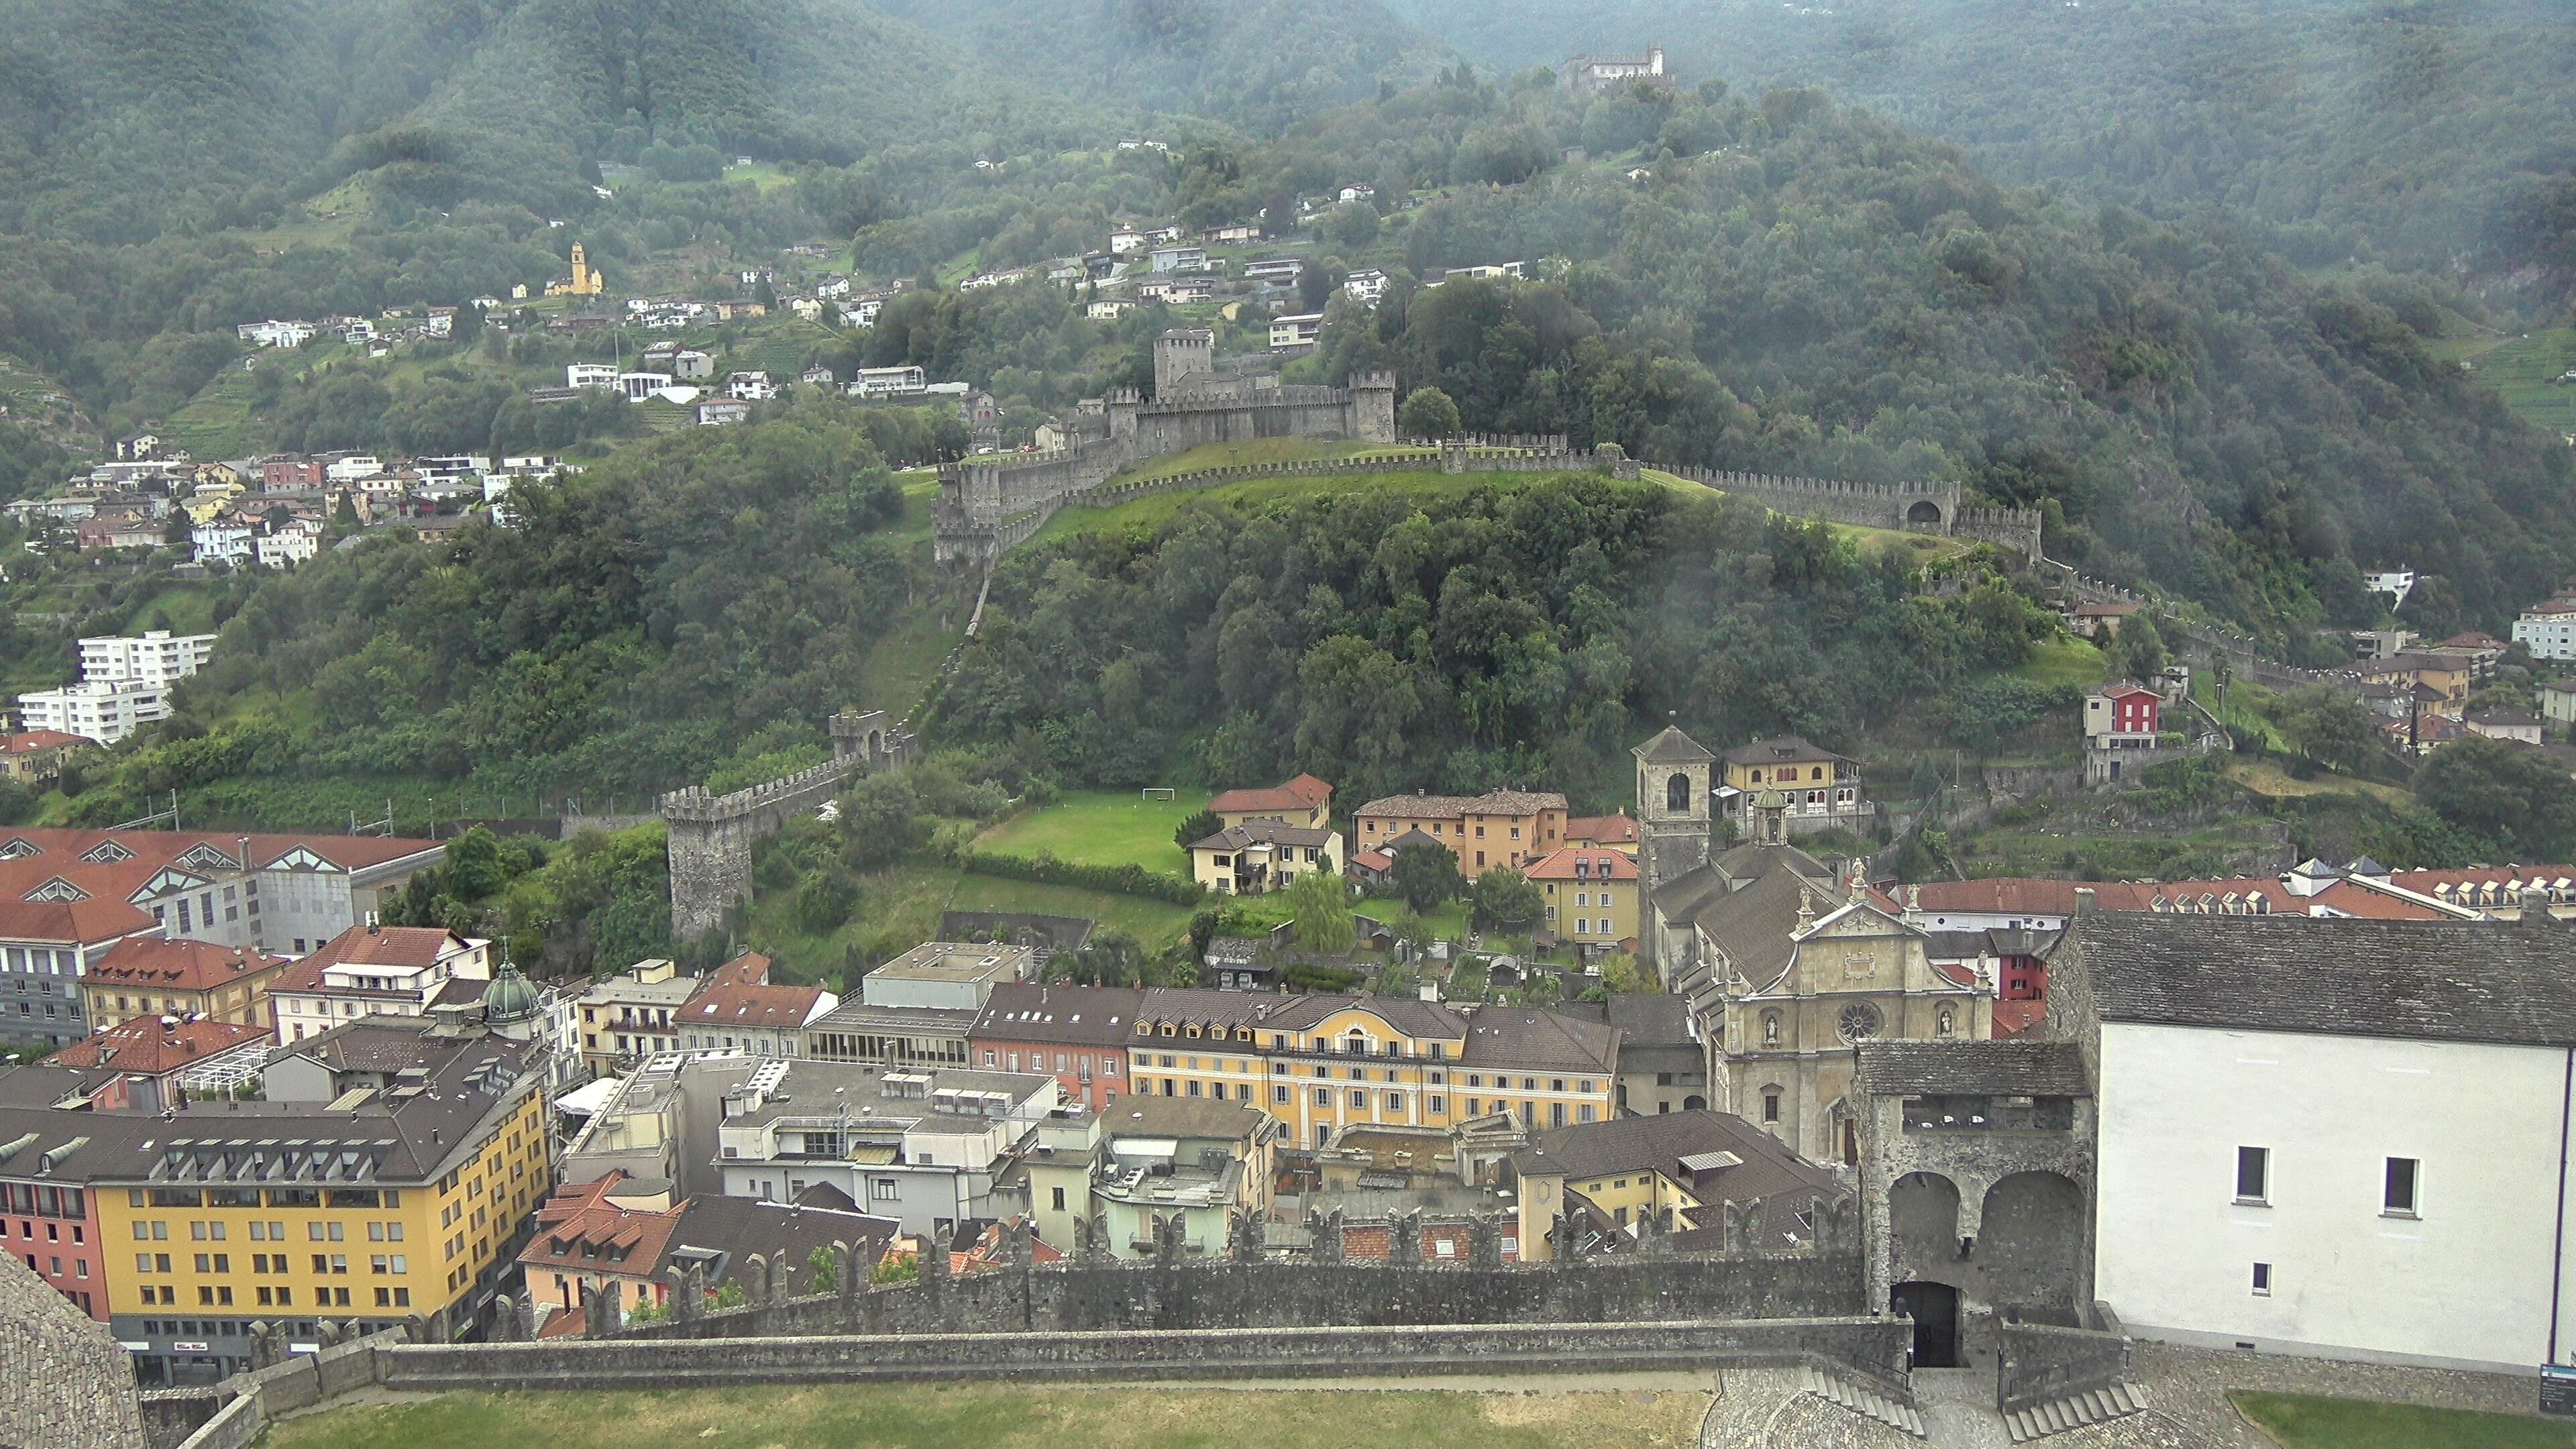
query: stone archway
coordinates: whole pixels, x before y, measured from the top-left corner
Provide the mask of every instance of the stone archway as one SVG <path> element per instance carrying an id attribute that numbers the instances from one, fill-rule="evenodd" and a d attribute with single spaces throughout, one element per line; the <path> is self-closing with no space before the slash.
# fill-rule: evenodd
<path id="1" fill-rule="evenodd" d="M 1906 1281 L 1893 1286 L 1889 1307 L 1906 1312 L 1913 1319 L 1912 1367 L 1920 1369 L 1952 1368 L 1962 1366 L 1960 1291 L 1949 1284 L 1929 1281 Z"/>
<path id="2" fill-rule="evenodd" d="M 1915 1171 L 1898 1178 L 1890 1187 L 1887 1196 L 1888 1226 L 1893 1265 L 1902 1277 L 1920 1277 L 1933 1265 L 1954 1261 L 1958 1249 L 1961 1194 L 1955 1182 L 1940 1173 Z"/>
<path id="3" fill-rule="evenodd" d="M 2083 1191 L 2072 1179 L 2053 1171 L 2024 1171 L 2001 1177 L 1985 1192 L 1974 1254 L 1985 1274 L 1994 1305 L 2020 1308 L 2025 1316 L 2039 1321 L 2074 1323 L 2086 1297 L 2086 1211 Z"/>
<path id="4" fill-rule="evenodd" d="M 1916 501 L 1907 508 L 1905 522 L 1908 528 L 1939 528 L 1943 526 L 1944 520 L 1941 508 L 1936 502 L 1926 499 Z"/>

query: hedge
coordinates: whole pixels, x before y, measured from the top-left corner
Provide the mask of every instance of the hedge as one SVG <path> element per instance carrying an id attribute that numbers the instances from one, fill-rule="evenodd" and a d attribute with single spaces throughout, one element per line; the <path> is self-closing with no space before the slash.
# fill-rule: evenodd
<path id="1" fill-rule="evenodd" d="M 1207 897 L 1204 889 L 1193 881 L 1130 864 L 1107 866 L 1070 863 L 1046 855 L 1032 858 L 969 850 L 959 858 L 962 869 L 989 876 L 1138 896 L 1185 906 L 1197 906 Z"/>

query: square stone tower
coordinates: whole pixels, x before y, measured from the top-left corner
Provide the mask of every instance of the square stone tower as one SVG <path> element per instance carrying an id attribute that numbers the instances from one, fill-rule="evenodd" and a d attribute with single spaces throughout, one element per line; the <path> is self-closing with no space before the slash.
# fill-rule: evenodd
<path id="1" fill-rule="evenodd" d="M 1176 328 L 1161 333 L 1154 342 L 1155 392 L 1157 401 L 1170 401 L 1193 376 L 1214 380 L 1216 373 L 1213 330 Z"/>
<path id="2" fill-rule="evenodd" d="M 1637 816 L 1640 822 L 1640 868 L 1642 890 L 1646 893 L 1701 866 L 1710 859 L 1712 840 L 1711 779 L 1715 756 L 1680 729 L 1671 726 L 1631 751 L 1638 762 Z"/>

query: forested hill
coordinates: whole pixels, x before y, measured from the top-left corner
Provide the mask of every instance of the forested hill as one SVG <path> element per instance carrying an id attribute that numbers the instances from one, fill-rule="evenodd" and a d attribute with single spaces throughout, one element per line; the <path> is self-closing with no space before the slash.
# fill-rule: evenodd
<path id="1" fill-rule="evenodd" d="M 957 41 L 986 65 L 1072 95 L 1159 111 L 1196 113 L 1270 132 L 1318 111 L 1376 93 L 1382 85 L 1408 86 L 1427 79 L 1446 61 L 1445 47 L 1368 0 L 876 0 L 882 10 Z"/>
<path id="2" fill-rule="evenodd" d="M 1784 6 L 1773 0 L 1708 0 L 1683 8 L 1642 0 L 1389 0 L 1396 9 L 1489 68 L 1550 64 L 1578 51 L 1632 52 L 1659 41 L 1685 78 L 1720 77 L 1745 90 L 1809 84 L 1970 148 L 1982 165 L 2005 182 L 2057 181 L 2138 205 L 2225 203 L 2282 226 L 2304 262 L 2336 262 L 2355 254 L 2422 269 L 2460 269 L 2550 307 L 2576 287 L 2576 25 L 2562 0 L 1843 0 L 1829 6 Z"/>

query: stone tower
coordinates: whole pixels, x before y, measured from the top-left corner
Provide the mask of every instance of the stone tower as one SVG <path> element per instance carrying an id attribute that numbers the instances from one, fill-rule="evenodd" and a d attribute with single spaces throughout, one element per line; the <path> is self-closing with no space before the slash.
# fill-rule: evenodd
<path id="1" fill-rule="evenodd" d="M 1350 380 L 1351 435 L 1361 441 L 1387 443 L 1396 441 L 1395 425 L 1397 381 L 1392 372 L 1356 373 Z"/>
<path id="2" fill-rule="evenodd" d="M 1213 330 L 1177 328 L 1162 332 L 1154 342 L 1155 394 L 1158 401 L 1169 401 L 1193 376 L 1213 380 L 1216 374 Z"/>
<path id="3" fill-rule="evenodd" d="M 1657 736 L 1631 750 L 1638 763 L 1637 816 L 1640 823 L 1640 896 L 1639 923 L 1646 960 L 1659 961 L 1651 896 L 1661 886 L 1709 863 L 1712 845 L 1711 777 L 1716 757 L 1676 726 L 1669 726 Z"/>

